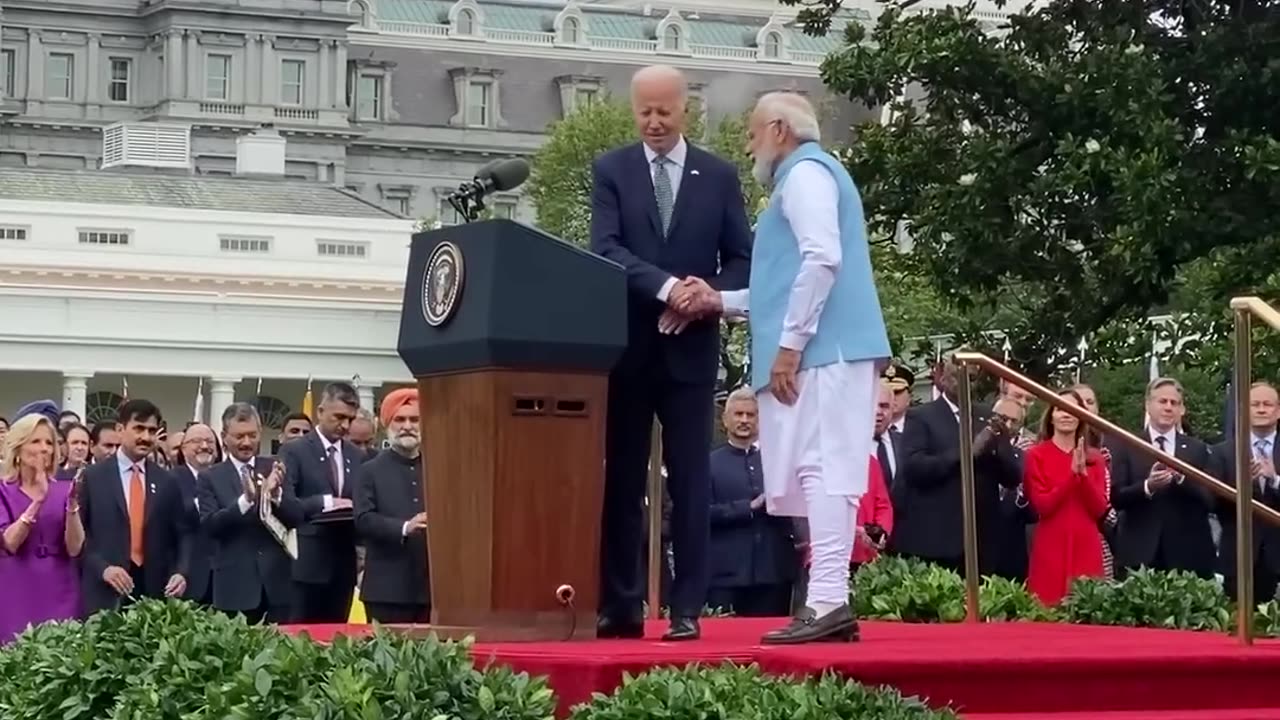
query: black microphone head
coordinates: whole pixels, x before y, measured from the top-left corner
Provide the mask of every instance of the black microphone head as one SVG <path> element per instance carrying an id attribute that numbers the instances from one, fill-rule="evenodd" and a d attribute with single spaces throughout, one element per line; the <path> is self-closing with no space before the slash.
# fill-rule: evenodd
<path id="1" fill-rule="evenodd" d="M 528 179 L 530 172 L 530 167 L 528 162 L 522 159 L 515 158 L 502 161 L 492 165 L 491 170 L 491 175 L 488 179 L 492 184 L 494 190 L 499 192 L 512 190 L 519 186 Z M 490 168 L 487 164 L 482 170 Z"/>

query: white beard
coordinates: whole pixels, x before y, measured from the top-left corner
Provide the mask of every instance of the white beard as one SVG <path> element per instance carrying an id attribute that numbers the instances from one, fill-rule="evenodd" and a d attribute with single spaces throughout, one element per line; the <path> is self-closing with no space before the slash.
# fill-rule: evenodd
<path id="1" fill-rule="evenodd" d="M 768 187 L 772 184 L 774 163 L 773 158 L 762 156 L 755 159 L 752 170 L 753 177 L 763 186 Z"/>

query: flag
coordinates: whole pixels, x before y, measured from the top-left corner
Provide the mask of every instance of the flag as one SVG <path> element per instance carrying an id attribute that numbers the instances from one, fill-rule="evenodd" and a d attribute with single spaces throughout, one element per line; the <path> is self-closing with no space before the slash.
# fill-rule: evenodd
<path id="1" fill-rule="evenodd" d="M 302 402 L 302 407 L 301 412 L 311 419 L 314 411 L 314 400 L 311 387 L 312 381 L 311 376 L 308 376 L 306 390 Z"/>
<path id="2" fill-rule="evenodd" d="M 203 419 L 204 394 L 203 393 L 203 377 L 199 377 L 197 391 L 194 402 L 193 416 L 192 417 L 193 422 L 202 423 Z"/>
<path id="3" fill-rule="evenodd" d="M 122 376 L 122 397 L 125 402 L 129 399 L 129 392 L 128 381 L 127 376 Z"/>

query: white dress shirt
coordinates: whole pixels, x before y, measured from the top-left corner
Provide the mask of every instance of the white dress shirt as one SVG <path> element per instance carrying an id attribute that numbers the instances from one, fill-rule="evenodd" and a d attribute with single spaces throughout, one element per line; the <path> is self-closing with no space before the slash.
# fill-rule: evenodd
<path id="1" fill-rule="evenodd" d="M 251 480 L 255 479 L 255 469 L 253 465 L 244 463 L 233 457 L 230 458 L 236 474 L 237 478 L 243 478 L 245 469 L 248 469 Z M 242 514 L 246 514 L 250 511 L 252 504 L 246 496 L 242 493 L 237 502 L 238 507 Z"/>
<path id="2" fill-rule="evenodd" d="M 800 162 L 788 173 L 780 192 L 781 209 L 796 239 L 801 256 L 801 263 L 789 300 L 780 343 L 782 347 L 802 351 L 817 330 L 821 312 L 833 285 L 842 260 L 839 223 L 838 190 L 834 177 L 825 167 L 815 162 Z M 748 313 L 749 289 L 721 292 L 724 314 L 729 317 L 745 317 Z"/>
<path id="3" fill-rule="evenodd" d="M 116 454 L 119 470 L 121 485 L 127 509 L 131 501 L 130 496 L 130 487 L 132 475 L 132 467 L 137 467 L 144 486 L 144 494 L 146 489 L 146 460 L 135 462 L 127 457 L 124 453 L 122 449 L 118 449 Z"/>
<path id="4" fill-rule="evenodd" d="M 671 185 L 673 204 L 678 197 L 687 158 L 688 145 L 682 135 L 670 152 L 666 154 L 667 162 L 664 167 Z M 651 178 L 656 183 L 656 175 L 658 168 L 653 162 L 659 154 L 646 144 L 641 143 Z M 675 277 L 671 277 L 660 287 L 656 298 L 665 303 L 672 290 L 679 280 Z"/>
<path id="5" fill-rule="evenodd" d="M 336 443 L 330 442 L 323 433 L 317 433 L 325 452 L 325 463 L 335 462 L 337 467 L 337 480 L 339 497 L 345 485 L 345 464 L 341 442 Z M 327 493 L 323 498 L 323 506 L 326 511 L 333 509 L 335 496 Z M 332 459 L 329 458 L 332 453 Z"/>
<path id="6" fill-rule="evenodd" d="M 1168 454 L 1173 455 L 1176 453 L 1176 430 L 1172 429 L 1163 433 L 1157 432 L 1154 427 L 1148 427 L 1149 441 L 1152 446 Z M 1145 494 L 1149 497 L 1153 497 L 1153 492 L 1148 481 L 1144 481 L 1143 487 Z M 1178 475 L 1175 480 L 1175 483 L 1180 484 L 1184 481 L 1185 477 Z M 1157 438 L 1164 438 L 1163 448 Z"/>

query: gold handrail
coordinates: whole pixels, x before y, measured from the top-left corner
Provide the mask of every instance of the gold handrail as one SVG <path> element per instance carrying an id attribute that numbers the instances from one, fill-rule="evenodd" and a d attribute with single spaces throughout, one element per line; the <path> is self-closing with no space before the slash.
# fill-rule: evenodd
<path id="1" fill-rule="evenodd" d="M 662 473 L 663 456 L 660 424 L 655 421 L 652 430 L 647 486 L 648 508 L 648 618 L 659 619 L 661 611 L 661 582 L 664 557 L 663 551 L 662 524 L 664 505 L 664 485 Z"/>
<path id="2" fill-rule="evenodd" d="M 1255 485 L 1250 468 L 1252 458 L 1248 432 L 1244 430 L 1249 426 L 1249 395 L 1252 382 L 1252 318 L 1257 317 L 1274 329 L 1280 331 L 1280 312 L 1257 296 L 1233 297 L 1229 303 L 1233 313 L 1233 375 L 1232 386 L 1234 421 L 1234 453 L 1237 495 L 1253 497 Z M 1253 580 L 1253 516 L 1243 503 L 1236 502 L 1237 550 L 1236 554 L 1237 596 L 1237 635 L 1243 644 L 1251 644 L 1254 637 L 1255 590 Z"/>
<path id="3" fill-rule="evenodd" d="M 1162 463 L 1226 500 L 1234 501 L 1240 494 L 1240 478 L 1235 489 L 1203 471 L 1170 454 L 1158 450 L 1144 440 L 1080 406 L 1061 398 L 1053 391 L 981 353 L 961 351 L 953 354 L 953 362 L 962 367 L 975 366 L 1027 391 L 1054 408 L 1068 413 L 1149 460 Z M 973 403 L 968 372 L 963 370 L 959 375 L 960 444 L 965 554 L 965 572 L 967 620 L 978 621 L 978 590 L 979 584 L 977 554 L 976 511 L 972 449 L 972 421 Z M 1270 523 L 1280 526 L 1280 512 L 1255 500 L 1251 500 L 1252 510 Z M 1237 557 L 1247 556 L 1248 567 L 1252 569 L 1252 544 L 1238 547 Z M 1252 482 L 1250 478 L 1244 485 L 1251 499 Z M 1240 612 L 1251 617 L 1252 609 Z M 1246 573 L 1251 587 L 1252 572 Z M 1250 626 L 1245 634 L 1252 634 Z"/>

